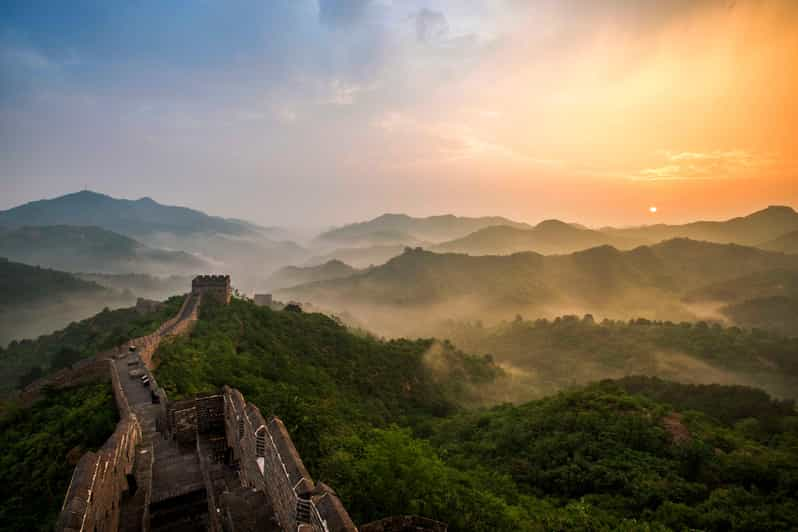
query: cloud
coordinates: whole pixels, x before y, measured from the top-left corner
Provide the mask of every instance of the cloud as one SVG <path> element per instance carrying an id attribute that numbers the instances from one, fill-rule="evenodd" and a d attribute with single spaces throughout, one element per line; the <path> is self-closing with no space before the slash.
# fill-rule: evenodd
<path id="1" fill-rule="evenodd" d="M 322 24 L 332 27 L 345 26 L 349 26 L 356 22 L 361 18 L 369 4 L 371 0 L 319 0 L 319 19 Z"/>
<path id="2" fill-rule="evenodd" d="M 689 151 L 672 153 L 667 153 L 665 161 L 660 165 L 641 170 L 636 179 L 663 180 L 717 179 L 739 177 L 755 177 L 759 174 L 772 171 L 779 166 L 777 159 L 769 156 L 756 156 L 744 150 L 717 150 L 709 152 L 693 152 Z"/>
<path id="3" fill-rule="evenodd" d="M 328 85 L 329 92 L 324 99 L 319 103 L 337 105 L 350 105 L 354 104 L 359 94 L 374 90 L 377 84 L 363 85 L 339 79 L 332 79 Z"/>
<path id="4" fill-rule="evenodd" d="M 440 40 L 445 38 L 449 31 L 448 21 L 443 13 L 425 8 L 422 8 L 415 16 L 416 37 L 419 42 L 428 43 Z"/>

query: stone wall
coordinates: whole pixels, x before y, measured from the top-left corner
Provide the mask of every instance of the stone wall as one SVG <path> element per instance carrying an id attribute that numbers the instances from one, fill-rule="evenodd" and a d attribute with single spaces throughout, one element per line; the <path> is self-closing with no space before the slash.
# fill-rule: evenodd
<path id="1" fill-rule="evenodd" d="M 164 337 L 186 333 L 196 320 L 200 298 L 188 295 L 177 315 L 164 323 L 153 334 L 138 338 L 105 352 L 98 354 L 95 358 L 82 361 L 45 379 L 40 379 L 24 390 L 22 399 L 35 400 L 45 386 L 65 387 L 101 377 L 110 378 L 120 420 L 113 434 L 98 452 L 89 452 L 83 455 L 75 468 L 55 530 L 61 532 L 84 531 L 114 531 L 118 530 L 120 498 L 128 489 L 127 475 L 131 474 L 135 459 L 135 450 L 142 437 L 141 426 L 124 393 L 114 359 L 115 355 L 126 354 L 130 344 L 137 345 L 137 352 L 149 370 L 152 364 L 152 356 Z M 163 393 L 163 404 L 167 397 L 152 378 L 149 385 L 153 394 Z"/>
<path id="2" fill-rule="evenodd" d="M 57 389 L 75 386 L 84 383 L 108 378 L 108 368 L 107 361 L 121 354 L 126 354 L 130 345 L 135 345 L 140 357 L 149 370 L 154 368 L 153 356 L 164 337 L 186 334 L 198 318 L 200 298 L 189 294 L 185 298 L 180 310 L 177 315 L 163 323 L 156 331 L 151 334 L 134 339 L 121 345 L 100 353 L 91 358 L 81 360 L 67 368 L 63 368 L 28 385 L 20 393 L 20 402 L 24 405 L 30 405 L 39 398 L 44 388 L 49 387 Z"/>
<path id="3" fill-rule="evenodd" d="M 153 360 L 153 356 L 163 339 L 170 336 L 176 336 L 186 334 L 196 321 L 198 316 L 200 296 L 190 294 L 186 296 L 178 314 L 165 322 L 152 334 L 134 339 L 129 343 L 136 346 L 137 353 L 147 368 L 151 370 L 155 368 L 156 364 Z"/>
<path id="4" fill-rule="evenodd" d="M 199 295 L 204 295 L 213 297 L 225 304 L 229 303 L 232 295 L 232 289 L 230 275 L 201 275 L 196 277 L 192 281 L 192 294 Z"/>
<path id="5" fill-rule="evenodd" d="M 264 490 L 269 496 L 281 527 L 286 530 L 308 530 L 334 532 L 356 532 L 357 529 L 335 493 L 323 483 L 314 483 L 303 463 L 282 420 L 273 416 L 267 423 L 256 406 L 246 402 L 239 391 L 227 387 L 223 390 L 225 413 L 225 430 L 228 447 L 232 449 L 234 458 L 238 463 L 242 485 Z"/>
<path id="6" fill-rule="evenodd" d="M 140 424 L 132 412 L 121 387 L 118 373 L 112 361 L 105 364 L 110 364 L 111 382 L 121 419 L 112 435 L 98 452 L 89 452 L 83 455 L 75 468 L 55 529 L 62 532 L 99 530 L 112 531 L 117 529 L 119 518 L 119 505 L 122 493 L 128 489 L 127 479 L 126 475 L 130 474 L 135 460 L 135 450 L 142 437 Z"/>

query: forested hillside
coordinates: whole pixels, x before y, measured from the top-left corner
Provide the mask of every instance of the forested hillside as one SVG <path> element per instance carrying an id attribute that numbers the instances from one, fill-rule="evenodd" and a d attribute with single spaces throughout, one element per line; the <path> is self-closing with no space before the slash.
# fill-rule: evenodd
<path id="1" fill-rule="evenodd" d="M 610 245 L 623 249 L 630 249 L 640 242 L 601 232 L 579 227 L 556 220 L 547 220 L 530 229 L 514 227 L 504 225 L 485 228 L 458 239 L 442 243 L 432 248 L 438 252 L 465 253 L 471 255 L 504 255 L 521 252 L 530 251 L 546 255 L 569 253 L 603 245 Z"/>
<path id="2" fill-rule="evenodd" d="M 34 380 L 51 371 L 66 367 L 82 359 L 87 358 L 118 345 L 130 339 L 151 333 L 163 322 L 175 315 L 179 309 L 183 298 L 179 296 L 170 299 L 158 311 L 142 314 L 133 307 L 113 310 L 106 309 L 88 319 L 72 323 L 65 328 L 37 338 L 11 342 L 5 349 L 0 348 L 0 365 L 3 369 L 0 379 L 0 395 L 4 395 Z"/>
<path id="3" fill-rule="evenodd" d="M 32 531 L 51 531 L 60 510 L 75 465 L 85 451 L 95 451 L 102 446 L 114 430 L 118 415 L 109 383 L 99 383 L 47 393 L 44 398 L 29 408 L 21 409 L 12 406 L 5 409 L 0 403 L 0 517 L 0 530 L 11 532 Z"/>
<path id="4" fill-rule="evenodd" d="M 333 279 L 344 278 L 359 272 L 358 270 L 339 260 L 331 260 L 323 264 L 316 266 L 303 267 L 289 266 L 280 269 L 273 273 L 264 283 L 269 290 L 274 290 L 311 282 L 323 281 Z"/>
<path id="5" fill-rule="evenodd" d="M 238 388 L 265 413 L 282 416 L 312 476 L 333 485 L 358 523 L 395 514 L 420 514 L 449 522 L 451 531 L 586 530 L 780 530 L 798 526 L 798 420 L 792 403 L 773 402 L 760 391 L 720 386 L 698 388 L 643 379 L 593 385 L 517 406 L 504 405 L 485 410 L 477 405 L 495 400 L 494 390 L 510 378 L 487 358 L 466 355 L 447 342 L 395 340 L 386 342 L 354 334 L 324 315 L 262 309 L 236 299 L 229 307 L 204 306 L 193 336 L 167 344 L 159 350 L 158 380 L 175 398 L 228 384 Z M 715 348 L 721 354 L 729 345 L 714 336 Z"/>
<path id="6" fill-rule="evenodd" d="M 536 317 L 592 313 L 603 318 L 645 317 L 649 319 L 696 320 L 703 310 L 685 303 L 684 296 L 704 286 L 775 269 L 798 271 L 798 257 L 735 245 L 725 245 L 677 239 L 628 251 L 603 246 L 567 255 L 544 256 L 534 253 L 521 253 L 505 256 L 471 256 L 460 254 L 439 254 L 419 249 L 409 249 L 383 265 L 346 278 L 306 284 L 277 292 L 282 299 L 297 299 L 340 311 L 347 311 L 374 330 L 391 335 L 438 335 L 438 320 L 453 319 L 480 319 L 492 323 L 519 313 Z"/>
<path id="7" fill-rule="evenodd" d="M 279 415 L 287 425 L 294 439 L 300 441 L 303 460 L 312 467 L 334 447 L 333 441 L 362 427 L 384 426 L 392 422 L 409 423 L 413 418 L 449 414 L 463 405 L 482 402 L 478 384 L 491 382 L 502 371 L 486 358 L 467 355 L 450 346 L 430 340 L 401 340 L 381 341 L 367 335 L 356 335 L 326 315 L 269 310 L 241 300 L 233 300 L 230 306 L 203 304 L 199 321 L 190 338 L 179 338 L 161 347 L 156 356 L 161 360 L 156 375 L 172 399 L 216 389 L 226 384 L 238 389 L 264 412 Z"/>
<path id="8" fill-rule="evenodd" d="M 565 316 L 554 319 L 523 320 L 519 315 L 517 319 L 494 326 L 486 326 L 478 322 L 450 322 L 443 333 L 457 345 L 469 352 L 490 354 L 499 363 L 513 369 L 514 385 L 508 389 L 508 401 L 521 396 L 531 397 L 552 393 L 564 387 L 633 374 L 652 375 L 687 383 L 743 384 L 760 387 L 780 397 L 798 398 L 798 338 L 787 338 L 775 333 L 700 323 L 653 322 L 645 319 L 595 322 L 592 317 Z"/>

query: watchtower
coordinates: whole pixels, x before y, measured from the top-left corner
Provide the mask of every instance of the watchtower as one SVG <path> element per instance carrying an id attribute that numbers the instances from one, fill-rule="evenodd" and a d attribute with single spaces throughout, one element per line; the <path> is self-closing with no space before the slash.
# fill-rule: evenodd
<path id="1" fill-rule="evenodd" d="M 216 299 L 225 304 L 229 304 L 232 294 L 231 280 L 229 275 L 202 275 L 195 277 L 192 281 L 192 295 L 208 296 Z"/>

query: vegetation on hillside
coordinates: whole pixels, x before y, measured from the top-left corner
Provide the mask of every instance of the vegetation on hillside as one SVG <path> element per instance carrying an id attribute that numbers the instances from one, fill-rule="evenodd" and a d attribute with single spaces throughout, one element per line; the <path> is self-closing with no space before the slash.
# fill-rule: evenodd
<path id="1" fill-rule="evenodd" d="M 798 256 L 773 253 L 753 248 L 678 239 L 627 251 L 604 246 L 566 255 L 545 256 L 534 253 L 521 253 L 505 256 L 471 256 L 459 254 L 438 254 L 420 249 L 409 249 L 385 264 L 346 278 L 306 284 L 280 291 L 280 299 L 295 299 L 349 313 L 379 333 L 401 336 L 440 335 L 439 322 L 445 319 L 457 319 L 494 321 L 511 318 L 516 313 L 549 316 L 565 313 L 593 313 L 602 317 L 625 318 L 642 316 L 650 319 L 695 320 L 700 310 L 684 302 L 683 297 L 704 286 L 774 269 L 798 271 Z"/>
<path id="2" fill-rule="evenodd" d="M 8 393 L 15 388 L 21 387 L 51 371 L 69 366 L 80 360 L 121 344 L 133 338 L 149 334 L 158 328 L 161 323 L 177 314 L 183 300 L 183 296 L 176 296 L 169 299 L 158 311 L 142 314 L 134 308 L 126 308 L 115 310 L 106 309 L 92 317 L 78 322 L 74 322 L 65 328 L 33 340 L 12 341 L 5 350 L 0 350 L 0 363 L 3 369 L 0 379 L 0 394 Z"/>
<path id="3" fill-rule="evenodd" d="M 413 513 L 447 521 L 452 531 L 469 530 L 780 530 L 798 526 L 798 420 L 793 403 L 772 401 L 760 391 L 737 387 L 693 387 L 644 379 L 597 384 L 517 406 L 507 404 L 487 409 L 465 407 L 493 396 L 486 392 L 507 379 L 488 357 L 469 357 L 445 342 L 396 340 L 381 341 L 351 332 L 324 315 L 273 311 L 235 300 L 229 307 L 205 305 L 193 335 L 162 346 L 158 379 L 174 398 L 227 384 L 238 388 L 265 413 L 283 417 L 311 474 L 335 487 L 357 523 L 390 515 Z M 704 338 L 720 352 L 728 347 L 720 334 Z"/>
<path id="4" fill-rule="evenodd" d="M 47 392 L 43 399 L 26 409 L 11 407 L 0 413 L 0 527 L 1 531 L 51 531 L 60 510 L 77 460 L 87 451 L 95 451 L 101 447 L 114 430 L 118 417 L 109 382 Z"/>
<path id="5" fill-rule="evenodd" d="M 471 353 L 490 353 L 496 361 L 516 370 L 513 374 L 517 382 L 508 392 L 507 400 L 517 399 L 518 395 L 530 397 L 553 393 L 564 387 L 633 374 L 655 375 L 687 383 L 705 383 L 748 384 L 763 388 L 778 396 L 795 398 L 798 387 L 798 338 L 790 338 L 760 330 L 746 330 L 735 327 L 723 327 L 717 324 L 658 322 L 642 319 L 623 321 L 605 320 L 598 324 L 589 315 L 584 317 L 566 316 L 552 320 L 540 319 L 533 321 L 518 319 L 491 327 L 484 326 L 479 322 L 450 322 L 443 333 L 458 346 Z"/>
<path id="6" fill-rule="evenodd" d="M 401 340 L 381 341 L 367 335 L 356 335 L 334 320 L 322 314 L 273 311 L 235 298 L 229 306 L 218 306 L 209 301 L 202 304 L 200 319 L 190 337 L 181 337 L 162 346 L 157 353 L 160 362 L 156 377 L 172 399 L 218 389 L 225 384 L 237 388 L 266 415 L 273 414 L 280 416 L 300 445 L 303 459 L 311 468 L 333 450 L 335 441 L 362 428 L 398 422 L 408 425 L 418 418 L 447 415 L 457 410 L 460 404 L 481 402 L 479 384 L 491 382 L 500 371 L 489 359 L 466 355 L 449 344 L 440 344 L 430 340 Z"/>

